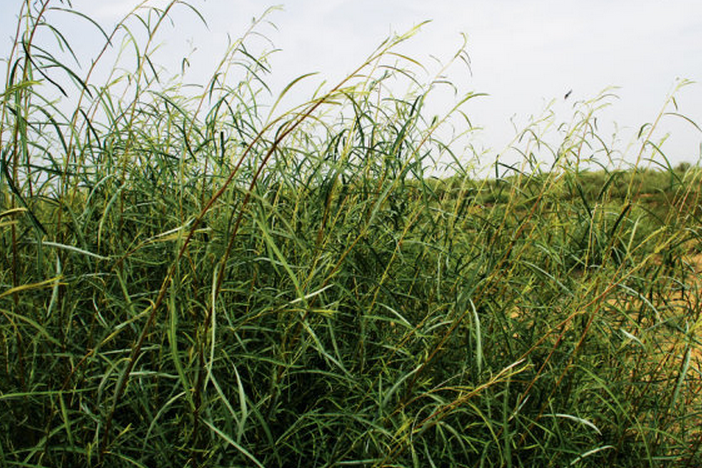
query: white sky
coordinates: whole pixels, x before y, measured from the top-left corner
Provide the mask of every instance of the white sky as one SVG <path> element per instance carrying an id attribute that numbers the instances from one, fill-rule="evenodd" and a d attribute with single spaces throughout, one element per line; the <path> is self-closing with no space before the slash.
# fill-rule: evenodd
<path id="1" fill-rule="evenodd" d="M 492 156 L 501 152 L 515 134 L 510 118 L 523 127 L 531 115 L 539 115 L 548 102 L 557 98 L 555 109 L 561 119 L 569 120 L 573 102 L 592 98 L 607 86 L 618 86 L 618 100 L 600 116 L 600 122 L 616 122 L 624 139 L 643 124 L 654 120 L 678 77 L 702 82 L 702 1 L 698 0 L 373 0 L 290 0 L 286 1 L 253 0 L 195 0 L 191 2 L 209 22 L 209 31 L 184 7 L 177 8 L 174 17 L 175 26 L 164 29 L 159 39 L 169 44 L 165 50 L 179 62 L 192 44 L 197 48 L 191 62 L 194 73 L 212 69 L 226 46 L 228 33 L 235 39 L 247 28 L 253 16 L 260 16 L 268 6 L 283 5 L 267 18 L 276 26 L 265 25 L 259 30 L 280 50 L 271 57 L 273 74 L 266 79 L 275 93 L 291 80 L 307 72 L 320 72 L 302 92 L 309 92 L 324 79 L 332 84 L 356 67 L 392 32 L 400 33 L 425 20 L 433 20 L 401 50 L 431 67 L 431 55 L 447 61 L 461 44 L 461 33 L 467 34 L 472 73 L 459 65 L 449 71 L 449 78 L 466 91 L 486 92 L 491 96 L 470 102 L 465 108 L 474 124 L 484 128 L 477 138 Z M 666 118 L 660 130 L 673 132 L 663 149 L 672 162 L 699 160 L 702 136 L 695 128 L 679 119 Z M 133 0 L 73 0 L 73 5 L 108 28 L 137 2 Z M 702 126 L 702 83 L 686 87 L 677 95 L 679 111 Z M 2 57 L 10 50 L 6 38 L 14 32 L 15 17 L 20 0 L 0 0 L 2 15 L 0 22 Z M 76 25 L 71 31 L 77 35 L 91 30 Z M 439 100 L 431 110 L 438 114 L 445 103 Z M 73 40 L 87 49 L 98 42 L 82 44 L 78 36 Z M 567 102 L 562 97 L 570 88 L 574 91 Z M 611 133 L 613 128 L 605 126 L 603 131 Z"/>

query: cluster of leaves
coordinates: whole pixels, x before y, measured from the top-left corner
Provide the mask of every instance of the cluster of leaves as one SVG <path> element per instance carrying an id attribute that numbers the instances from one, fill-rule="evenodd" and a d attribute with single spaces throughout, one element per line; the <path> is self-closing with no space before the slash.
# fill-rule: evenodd
<path id="1" fill-rule="evenodd" d="M 400 68 L 392 51 L 407 35 L 386 42 L 358 70 L 329 91 L 278 117 L 265 115 L 258 105 L 266 63 L 242 52 L 244 40 L 233 44 L 221 66 L 243 65 L 244 75 L 235 86 L 221 81 L 222 68 L 199 96 L 184 97 L 177 86 L 163 89 L 149 68 L 151 50 L 138 48 L 138 70 L 99 87 L 70 73 L 81 97 L 68 115 L 39 94 L 38 78 L 50 79 L 59 61 L 30 41 L 52 11 L 47 2 L 26 3 L 22 15 L 28 27 L 15 43 L 2 100 L 0 211 L 0 312 L 0 461 L 2 465 L 212 466 L 395 466 L 700 465 L 698 337 L 694 331 L 702 309 L 691 250 L 700 248 L 700 170 L 581 172 L 565 150 L 549 172 L 511 168 L 497 179 L 471 178 L 458 162 L 451 178 L 434 180 L 426 172 L 448 149 L 435 135 L 443 120 L 425 121 L 422 108 L 435 82 L 401 100 L 390 95 L 386 81 L 413 74 L 409 59 Z M 176 2 L 127 17 L 109 36 L 110 40 L 138 14 L 152 38 Z M 124 85 L 132 99 L 119 99 L 110 87 Z M 651 193 L 659 212 L 645 205 Z"/>

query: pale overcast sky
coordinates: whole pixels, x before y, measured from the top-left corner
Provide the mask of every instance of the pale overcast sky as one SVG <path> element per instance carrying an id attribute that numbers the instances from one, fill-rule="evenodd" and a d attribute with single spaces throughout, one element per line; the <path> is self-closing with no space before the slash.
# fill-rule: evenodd
<path id="1" fill-rule="evenodd" d="M 510 118 L 520 126 L 526 124 L 530 115 L 539 115 L 546 104 L 556 98 L 555 109 L 561 119 L 568 119 L 575 101 L 592 98 L 607 86 L 618 86 L 618 99 L 599 119 L 623 127 L 622 139 L 645 123 L 653 121 L 679 76 L 701 83 L 685 87 L 677 97 L 679 111 L 702 125 L 702 0 L 345 0 L 292 0 L 286 1 L 250 0 L 196 0 L 192 2 L 209 23 L 209 30 L 182 6 L 174 14 L 175 26 L 164 29 L 159 39 L 168 43 L 169 54 L 184 55 L 192 43 L 197 48 L 191 62 L 195 71 L 211 70 L 226 46 L 227 34 L 236 39 L 249 25 L 252 17 L 261 15 L 269 6 L 282 5 L 267 18 L 276 26 L 264 25 L 259 30 L 279 49 L 270 60 L 274 72 L 267 80 L 275 93 L 293 78 L 308 72 L 321 72 L 312 82 L 335 82 L 356 67 L 392 32 L 403 32 L 425 20 L 433 20 L 401 50 L 431 67 L 430 54 L 446 61 L 462 42 L 461 33 L 467 34 L 472 74 L 460 65 L 449 70 L 448 76 L 464 90 L 490 94 L 465 106 L 474 124 L 485 128 L 477 138 L 493 156 L 501 152 L 515 134 Z M 701 133 L 682 120 L 670 118 L 663 122 L 662 130 L 671 130 L 672 137 L 663 148 L 674 163 L 684 160 L 695 162 L 700 158 Z M 73 0 L 73 5 L 108 28 L 138 1 L 129 0 Z M 13 33 L 18 0 L 1 0 L 3 13 L 0 25 L 4 45 L 2 56 L 9 50 L 7 38 Z M 572 96 L 565 102 L 562 96 L 572 88 Z M 72 32 L 79 35 L 83 29 L 76 25 Z"/>

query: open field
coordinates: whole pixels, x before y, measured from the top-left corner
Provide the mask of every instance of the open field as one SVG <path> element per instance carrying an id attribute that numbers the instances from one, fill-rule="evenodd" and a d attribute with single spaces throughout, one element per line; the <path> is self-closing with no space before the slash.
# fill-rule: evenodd
<path id="1" fill-rule="evenodd" d="M 496 164 L 487 178 L 470 172 L 475 155 L 455 155 L 439 136 L 446 119 L 422 114 L 434 83 L 413 89 L 401 99 L 391 95 L 385 83 L 415 73 L 417 63 L 392 51 L 411 35 L 390 39 L 351 75 L 294 109 L 277 113 L 259 105 L 266 62 L 244 53 L 247 36 L 235 43 L 212 78 L 194 95 L 158 76 L 150 60 L 151 42 L 141 43 L 119 28 L 103 34 L 139 54 L 134 70 L 117 67 L 105 83 L 93 84 L 90 70 L 73 71 L 33 38 L 50 6 L 43 1 L 25 17 L 7 63 L 6 84 L 0 102 L 0 466 L 702 466 L 702 345 L 700 338 L 702 303 L 702 169 L 697 165 L 671 166 L 656 138 L 656 122 L 643 126 L 626 164 L 616 164 L 593 123 L 603 97 L 579 104 L 558 148 L 548 148 L 530 128 L 514 142 L 526 158 L 517 165 Z M 166 9 L 139 13 L 142 26 L 154 37 Z M 435 179 L 429 169 L 449 157 L 450 176 Z M 67 96 L 57 101 L 42 94 L 53 81 Z M 539 151 L 554 163 L 539 164 Z"/>

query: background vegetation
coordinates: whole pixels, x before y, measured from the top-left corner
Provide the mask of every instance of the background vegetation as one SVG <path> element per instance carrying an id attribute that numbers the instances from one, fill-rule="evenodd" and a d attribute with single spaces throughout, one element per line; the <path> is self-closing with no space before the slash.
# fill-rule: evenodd
<path id="1" fill-rule="evenodd" d="M 246 42 L 256 25 L 230 48 L 211 80 L 192 96 L 176 81 L 167 81 L 151 59 L 155 34 L 176 3 L 136 11 L 104 35 L 105 46 L 137 51 L 133 70 L 116 65 L 103 84 L 92 83 L 94 66 L 78 73 L 59 58 L 71 52 L 69 39 L 46 21 L 59 6 L 29 1 L 24 4 L 1 98 L 0 264 L 0 464 L 4 466 L 376 466 L 701 466 L 700 387 L 700 168 L 689 164 L 672 168 L 655 137 L 656 123 L 643 126 L 626 168 L 612 165 L 612 150 L 598 137 L 594 118 L 607 96 L 579 104 L 558 148 L 549 148 L 530 127 L 514 140 L 525 159 L 516 166 L 497 162 L 491 177 L 474 176 L 475 155 L 453 154 L 440 129 L 476 94 L 456 97 L 457 106 L 448 115 L 428 120 L 422 110 L 440 75 L 421 86 L 418 63 L 392 51 L 416 31 L 387 41 L 350 76 L 295 109 L 277 112 L 259 105 L 268 63 L 246 51 Z M 394 97 L 387 84 L 404 78 L 413 84 L 406 97 Z M 428 169 L 448 158 L 451 177 L 436 179 Z M 59 56 L 34 38 L 48 34 L 67 53 Z"/>

